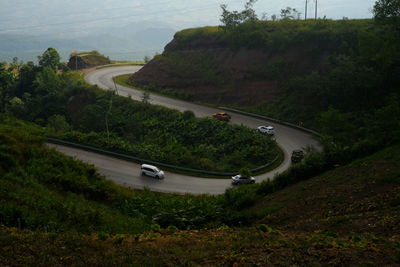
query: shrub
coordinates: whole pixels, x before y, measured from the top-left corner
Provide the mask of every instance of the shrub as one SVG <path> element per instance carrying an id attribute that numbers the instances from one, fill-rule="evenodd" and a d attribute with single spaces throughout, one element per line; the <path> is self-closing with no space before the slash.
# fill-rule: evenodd
<path id="1" fill-rule="evenodd" d="M 224 206 L 225 206 L 230 209 L 238 210 L 242 210 L 255 204 L 259 197 L 254 189 L 255 187 L 252 185 L 249 185 L 245 186 L 240 186 L 237 188 L 231 188 L 226 190 L 224 194 Z"/>

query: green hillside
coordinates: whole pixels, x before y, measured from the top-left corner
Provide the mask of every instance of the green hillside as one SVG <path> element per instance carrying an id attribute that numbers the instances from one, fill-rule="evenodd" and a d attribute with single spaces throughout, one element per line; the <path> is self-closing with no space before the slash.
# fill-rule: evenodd
<path id="1" fill-rule="evenodd" d="M 176 34 L 174 39 L 165 49 L 164 53 L 158 56 L 131 77 L 130 82 L 137 86 L 189 100 L 220 106 L 228 106 L 306 126 L 320 132 L 325 135 L 333 136 L 336 144 L 345 147 L 378 142 L 389 143 L 399 139 L 400 103 L 399 89 L 400 63 L 400 40 L 397 28 L 390 24 L 379 23 L 371 19 L 366 20 L 329 20 L 307 21 L 290 20 L 272 21 L 256 21 L 241 24 L 234 28 L 208 27 L 184 30 Z M 387 135 L 381 135 L 383 128 Z"/>
<path id="2" fill-rule="evenodd" d="M 0 128 L 1 148 L 1 162 L 0 241 L 1 247 L 0 266 L 47 265 L 144 265 L 148 266 L 171 265 L 216 265 L 221 266 L 244 265 L 395 265 L 400 263 L 400 234 L 398 226 L 400 222 L 399 196 L 400 184 L 400 146 L 391 147 L 376 154 L 274 193 L 263 196 L 253 205 L 236 210 L 241 217 L 231 215 L 235 212 L 231 205 L 223 204 L 233 199 L 205 196 L 199 197 L 157 194 L 146 191 L 141 192 L 124 189 L 104 180 L 91 166 L 73 160 L 42 145 L 42 138 L 32 138 L 32 133 L 40 135 L 40 129 L 8 118 Z M 191 230 L 183 230 L 190 226 Z"/>

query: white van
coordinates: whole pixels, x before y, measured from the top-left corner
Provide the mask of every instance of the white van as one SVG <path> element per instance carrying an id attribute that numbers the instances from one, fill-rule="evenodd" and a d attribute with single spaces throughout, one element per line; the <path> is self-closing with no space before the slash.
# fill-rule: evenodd
<path id="1" fill-rule="evenodd" d="M 160 171 L 156 166 L 146 164 L 142 164 L 141 167 L 141 174 L 144 175 L 150 176 L 159 179 L 163 179 L 164 177 L 164 173 L 161 169 Z"/>

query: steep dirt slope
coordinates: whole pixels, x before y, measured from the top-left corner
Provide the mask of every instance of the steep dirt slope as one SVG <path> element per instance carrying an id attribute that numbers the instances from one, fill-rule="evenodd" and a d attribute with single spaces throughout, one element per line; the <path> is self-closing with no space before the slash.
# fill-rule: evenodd
<path id="1" fill-rule="evenodd" d="M 274 37 L 269 41 L 261 40 L 267 44 L 253 45 L 243 44 L 240 36 L 230 36 L 217 28 L 207 28 L 191 29 L 177 33 L 174 39 L 166 46 L 163 54 L 156 57 L 131 78 L 131 84 L 151 89 L 156 87 L 184 92 L 192 100 L 209 103 L 218 104 L 250 105 L 273 102 L 282 96 L 286 87 L 288 75 L 293 76 L 303 74 L 316 69 L 323 69 L 329 55 L 329 49 L 323 49 L 316 55 L 311 56 L 314 46 L 320 47 L 319 44 L 299 43 L 286 37 L 289 41 L 280 41 L 279 37 Z M 265 27 L 264 32 L 278 35 L 279 29 Z M 258 38 L 264 38 L 260 32 Z M 281 45 L 279 42 L 289 42 Z M 210 29 L 211 33 L 206 32 Z"/>

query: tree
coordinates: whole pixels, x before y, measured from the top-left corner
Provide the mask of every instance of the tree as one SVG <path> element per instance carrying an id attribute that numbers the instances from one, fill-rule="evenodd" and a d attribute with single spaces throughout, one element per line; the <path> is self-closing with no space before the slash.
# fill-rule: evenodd
<path id="1" fill-rule="evenodd" d="M 20 97 L 26 92 L 32 94 L 34 90 L 35 86 L 36 74 L 40 71 L 40 67 L 33 65 L 35 64 L 31 61 L 30 61 L 23 65 L 19 68 L 18 76 L 19 80 L 18 87 L 17 96 Z"/>
<path id="2" fill-rule="evenodd" d="M 300 17 L 301 13 L 296 10 L 295 8 L 288 7 L 286 8 L 281 10 L 281 14 L 280 15 L 282 20 L 289 20 L 300 19 Z"/>
<path id="3" fill-rule="evenodd" d="M 19 57 L 14 57 L 12 62 L 11 64 L 11 68 L 17 71 L 18 73 L 20 69 L 23 64 L 23 61 L 21 61 L 17 58 Z"/>
<path id="4" fill-rule="evenodd" d="M 256 15 L 254 10 L 252 7 L 257 0 L 250 0 L 245 4 L 245 8 L 244 10 L 240 12 L 236 11 L 228 11 L 227 9 L 227 5 L 225 4 L 221 5 L 222 11 L 221 19 L 220 20 L 226 28 L 233 28 L 243 23 L 248 22 L 254 21 L 258 20 L 257 15 Z"/>
<path id="5" fill-rule="evenodd" d="M 17 82 L 16 76 L 10 68 L 7 68 L 7 64 L 0 62 L 0 112 L 4 111 L 5 106 L 8 100 L 15 95 L 15 89 Z"/>
<path id="6" fill-rule="evenodd" d="M 40 56 L 38 56 L 39 64 L 42 67 L 46 67 L 50 68 L 54 70 L 57 70 L 60 64 L 60 56 L 56 49 L 50 47 Z"/>
<path id="7" fill-rule="evenodd" d="M 151 60 L 149 56 L 145 56 L 144 59 L 144 63 L 146 63 L 146 64 Z"/>
<path id="8" fill-rule="evenodd" d="M 70 130 L 71 128 L 71 127 L 66 120 L 65 116 L 63 115 L 56 115 L 58 114 L 51 116 L 48 120 L 47 127 L 50 131 L 57 134 L 60 133 L 64 133 Z"/>
<path id="9" fill-rule="evenodd" d="M 377 21 L 392 24 L 399 26 L 400 22 L 400 0 L 378 0 L 375 4 L 373 10 L 373 12 L 374 16 Z"/>
<path id="10" fill-rule="evenodd" d="M 26 107 L 25 102 L 21 99 L 17 97 L 13 97 L 6 105 L 5 110 L 7 113 L 13 116 L 20 117 L 20 118 L 23 117 L 26 112 Z"/>

